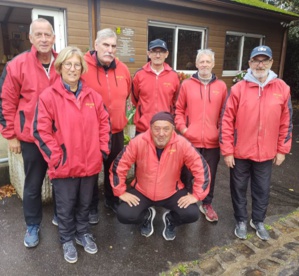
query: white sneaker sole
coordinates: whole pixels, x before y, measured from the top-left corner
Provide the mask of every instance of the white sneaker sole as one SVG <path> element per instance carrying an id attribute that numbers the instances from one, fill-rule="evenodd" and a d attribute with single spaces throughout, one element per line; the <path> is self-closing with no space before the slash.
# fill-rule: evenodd
<path id="1" fill-rule="evenodd" d="M 151 227 L 152 231 L 148 234 L 147 235 L 143 234 L 140 234 L 145 237 L 150 237 L 154 232 L 153 222 L 156 215 L 156 210 L 152 207 L 148 208 L 151 209 L 152 213 L 151 222 Z"/>

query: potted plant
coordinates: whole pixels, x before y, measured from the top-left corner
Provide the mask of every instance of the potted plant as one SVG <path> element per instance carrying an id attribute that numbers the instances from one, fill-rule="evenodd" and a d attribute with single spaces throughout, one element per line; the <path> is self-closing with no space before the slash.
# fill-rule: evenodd
<path id="1" fill-rule="evenodd" d="M 127 101 L 126 106 L 126 116 L 128 120 L 128 122 L 124 130 L 125 141 L 124 141 L 126 145 L 130 140 L 131 138 L 135 137 L 135 134 L 136 128 L 133 122 L 136 109 L 134 105 L 132 103 L 130 97 Z"/>

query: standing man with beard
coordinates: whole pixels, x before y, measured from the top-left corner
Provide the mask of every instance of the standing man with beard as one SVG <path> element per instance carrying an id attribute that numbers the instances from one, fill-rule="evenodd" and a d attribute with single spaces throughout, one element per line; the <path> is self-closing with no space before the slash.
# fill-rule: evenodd
<path id="1" fill-rule="evenodd" d="M 111 150 L 109 156 L 104 157 L 104 186 L 105 206 L 116 212 L 119 203 L 119 199 L 113 195 L 113 193 L 109 178 L 109 169 L 111 164 L 117 155 L 124 147 L 124 135 L 123 130 L 128 121 L 126 117 L 126 101 L 131 91 L 131 77 L 127 66 L 116 58 L 117 36 L 113 30 L 108 28 L 98 31 L 96 40 L 95 41 L 95 50 L 89 51 L 85 54 L 84 58 L 88 65 L 88 72 L 81 77 L 86 81 L 87 85 L 96 91 L 101 94 L 104 103 L 110 116 L 112 137 L 111 135 Z M 93 198 L 90 210 L 89 221 L 92 224 L 97 224 L 99 220 L 98 213 L 99 193 L 98 184 L 95 182 Z"/>
<path id="2" fill-rule="evenodd" d="M 212 206 L 217 168 L 220 158 L 219 133 L 219 125 L 221 112 L 227 95 L 227 90 L 226 85 L 223 81 L 218 79 L 212 72 L 215 64 L 215 55 L 213 51 L 209 49 L 198 50 L 195 63 L 198 70 L 191 78 L 184 81 L 181 86 L 178 99 L 176 104 L 175 119 L 176 127 L 184 137 L 188 139 L 192 144 L 203 156 L 209 165 L 211 176 L 211 183 L 209 193 L 200 206 L 200 210 L 208 221 L 213 222 L 218 221 L 218 216 Z M 182 174 L 182 181 L 188 187 L 192 187 L 192 177 L 191 172 L 184 167 Z"/>
<path id="3" fill-rule="evenodd" d="M 250 226 L 255 229 L 258 237 L 263 240 L 269 240 L 269 235 L 263 223 L 265 218 L 269 199 L 272 164 L 279 166 L 285 159 L 285 155 L 290 151 L 292 139 L 292 109 L 290 93 L 290 88 L 270 69 L 273 63 L 272 50 L 267 46 L 258 46 L 252 50 L 249 62 L 249 69 L 243 80 L 233 86 L 229 97 L 227 101 L 221 123 L 220 140 L 221 151 L 224 156 L 225 163 L 230 169 L 230 184 L 232 200 L 236 222 L 235 235 L 241 239 L 247 239 L 247 218 L 248 220 L 246 193 L 249 180 L 251 181 L 252 211 Z"/>
<path id="4" fill-rule="evenodd" d="M 38 148 L 34 143 L 34 139 L 30 132 L 35 109 L 38 97 L 43 90 L 53 84 L 58 76 L 54 67 L 54 61 L 57 55 L 52 48 L 55 42 L 55 37 L 52 25 L 46 19 L 40 18 L 33 21 L 30 26 L 29 35 L 30 42 L 32 45 L 31 49 L 19 55 L 9 62 L 5 68 L 0 80 L 0 128 L 2 136 L 8 140 L 9 150 L 17 155 L 21 153 L 24 161 L 25 179 L 23 197 L 23 210 L 27 229 L 24 240 L 24 245 L 29 248 L 37 246 L 39 242 L 39 232 L 42 219 L 42 206 L 41 189 L 47 169 L 47 164 Z"/>

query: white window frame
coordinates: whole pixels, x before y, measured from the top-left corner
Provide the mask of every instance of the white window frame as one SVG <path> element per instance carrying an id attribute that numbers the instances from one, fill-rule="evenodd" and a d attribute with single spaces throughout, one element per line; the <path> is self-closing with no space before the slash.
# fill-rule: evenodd
<path id="1" fill-rule="evenodd" d="M 178 34 L 179 30 L 184 30 L 200 32 L 202 33 L 202 39 L 201 44 L 198 49 L 203 49 L 205 44 L 207 28 L 201 27 L 197 27 L 185 25 L 174 24 L 170 23 L 166 23 L 157 21 L 149 20 L 148 25 L 148 26 L 166 28 L 173 29 L 175 30 L 174 35 L 174 39 L 173 60 L 173 64 L 172 68 L 176 71 L 178 72 L 182 72 L 186 74 L 192 74 L 196 72 L 196 70 L 177 70 L 177 62 L 178 42 Z M 194 62 L 195 64 L 195 59 Z"/>
<path id="2" fill-rule="evenodd" d="M 223 76 L 234 76 L 238 74 L 242 69 L 242 62 L 244 46 L 244 41 L 245 37 L 250 37 L 259 38 L 260 40 L 260 44 L 261 46 L 265 37 L 264 35 L 247 33 L 239 32 L 227 31 L 226 33 L 226 37 L 228 35 L 240 36 L 241 38 L 241 44 L 240 46 L 238 60 L 239 66 L 238 70 L 223 70 L 222 75 Z M 225 53 L 225 47 L 224 49 L 224 55 Z"/>
<path id="3" fill-rule="evenodd" d="M 47 16 L 52 17 L 54 18 L 54 22 L 55 42 L 55 51 L 59 53 L 62 49 L 66 47 L 67 43 L 66 38 L 66 19 L 65 12 L 61 10 L 36 9 L 34 7 L 32 10 L 32 21 L 40 17 L 38 16 Z"/>

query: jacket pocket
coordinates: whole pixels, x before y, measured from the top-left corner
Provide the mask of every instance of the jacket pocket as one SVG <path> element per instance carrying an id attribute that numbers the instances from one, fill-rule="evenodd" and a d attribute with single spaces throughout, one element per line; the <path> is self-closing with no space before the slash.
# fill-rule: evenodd
<path id="1" fill-rule="evenodd" d="M 25 116 L 24 111 L 19 111 L 20 121 L 20 130 L 22 134 L 24 128 L 25 122 Z"/>
<path id="2" fill-rule="evenodd" d="M 63 152 L 62 165 L 64 165 L 66 161 L 67 157 L 67 155 L 66 148 L 64 144 L 63 145 L 62 143 L 61 148 Z"/>

